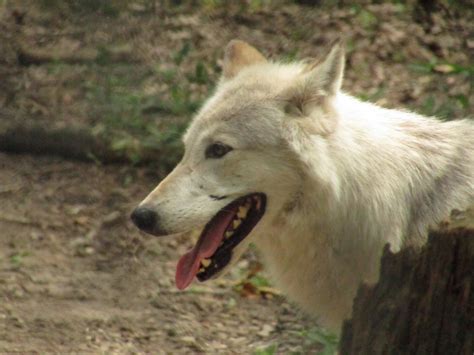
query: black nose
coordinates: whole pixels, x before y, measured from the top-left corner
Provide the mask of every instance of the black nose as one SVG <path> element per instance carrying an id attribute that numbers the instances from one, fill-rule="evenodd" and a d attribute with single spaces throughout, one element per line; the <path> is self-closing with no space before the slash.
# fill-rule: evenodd
<path id="1" fill-rule="evenodd" d="M 149 208 L 145 207 L 138 207 L 131 213 L 131 218 L 133 222 L 139 229 L 150 233 L 154 230 L 157 223 L 158 216 L 155 211 Z"/>

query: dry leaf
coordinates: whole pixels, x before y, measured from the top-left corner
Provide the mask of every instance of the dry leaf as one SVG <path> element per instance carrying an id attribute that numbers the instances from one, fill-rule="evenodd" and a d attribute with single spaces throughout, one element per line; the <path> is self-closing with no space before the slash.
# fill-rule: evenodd
<path id="1" fill-rule="evenodd" d="M 434 71 L 441 73 L 450 73 L 454 71 L 454 67 L 452 65 L 446 64 L 439 64 L 441 65 L 437 65 L 434 67 Z"/>

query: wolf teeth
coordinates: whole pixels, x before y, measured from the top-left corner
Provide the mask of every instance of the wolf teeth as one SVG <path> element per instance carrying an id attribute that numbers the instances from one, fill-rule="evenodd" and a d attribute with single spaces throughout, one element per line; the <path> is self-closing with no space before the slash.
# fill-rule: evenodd
<path id="1" fill-rule="evenodd" d="M 201 273 L 205 271 L 205 269 L 206 268 L 202 267 L 198 270 L 198 273 Z"/>
<path id="2" fill-rule="evenodd" d="M 203 268 L 207 268 L 211 263 L 211 260 L 209 259 L 204 259 L 200 261 L 202 262 L 200 263 L 205 267 Z"/>
<path id="3" fill-rule="evenodd" d="M 226 231 L 225 234 L 225 238 L 228 238 L 232 236 L 233 234 L 233 232 L 231 231 Z"/>
<path id="4" fill-rule="evenodd" d="M 248 210 L 249 209 L 244 206 L 239 206 L 238 212 L 237 215 L 240 219 L 242 219 L 246 217 Z"/>
<path id="5" fill-rule="evenodd" d="M 261 201 L 259 197 L 256 196 L 254 197 L 256 209 L 259 210 L 260 210 L 261 206 Z"/>
<path id="6" fill-rule="evenodd" d="M 233 228 L 235 229 L 240 225 L 242 221 L 239 219 L 235 219 L 233 222 Z"/>

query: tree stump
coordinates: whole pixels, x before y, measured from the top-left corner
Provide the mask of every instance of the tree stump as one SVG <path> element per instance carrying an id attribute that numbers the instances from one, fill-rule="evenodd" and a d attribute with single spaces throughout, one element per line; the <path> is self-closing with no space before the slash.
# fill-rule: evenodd
<path id="1" fill-rule="evenodd" d="M 380 277 L 378 283 L 372 286 L 362 285 L 354 301 L 352 319 L 344 322 L 340 347 L 340 354 L 441 354 L 445 355 L 452 354 L 474 355 L 474 228 L 466 227 L 446 228 L 431 232 L 427 244 L 421 250 L 407 249 L 395 254 L 386 246 L 382 257 Z"/>

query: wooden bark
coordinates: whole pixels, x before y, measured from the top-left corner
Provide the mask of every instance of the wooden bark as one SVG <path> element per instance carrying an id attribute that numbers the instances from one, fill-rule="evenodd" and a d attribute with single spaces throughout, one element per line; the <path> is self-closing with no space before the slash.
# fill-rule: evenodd
<path id="1" fill-rule="evenodd" d="M 112 163 L 139 163 L 125 150 L 117 150 L 113 149 L 111 140 L 104 135 L 97 136 L 93 134 L 91 130 L 83 127 L 63 127 L 52 124 L 48 126 L 44 123 L 32 123 L 33 119 L 22 119 L 15 122 L 15 118 L 3 117 L 0 109 L 0 151 L 11 153 L 24 153 L 36 155 L 52 155 L 74 160 L 91 161 L 98 161 L 105 164 Z M 168 170 L 171 164 L 167 156 L 167 147 L 163 144 L 163 149 L 143 147 L 139 147 L 140 164 L 154 163 L 158 162 Z"/>
<path id="2" fill-rule="evenodd" d="M 86 49 L 71 51 L 64 49 L 49 49 L 33 48 L 30 46 L 23 44 L 18 46 L 17 53 L 17 59 L 19 64 L 23 66 L 36 65 L 40 65 L 48 63 L 86 64 L 95 63 L 100 64 L 103 60 L 106 64 L 115 63 L 137 63 L 138 59 L 134 57 L 131 48 L 110 49 L 105 52 L 94 49 Z"/>
<path id="3" fill-rule="evenodd" d="M 459 227 L 453 229 L 430 232 L 428 243 L 421 251 L 407 249 L 395 254 L 391 253 L 387 245 L 384 251 L 379 282 L 372 286 L 362 285 L 359 290 L 354 302 L 352 319 L 344 323 L 340 347 L 340 354 L 455 354 L 472 355 L 474 351 L 474 228 Z"/>
<path id="4" fill-rule="evenodd" d="M 60 156 L 66 158 L 80 160 L 91 160 L 96 159 L 102 162 L 112 163 L 128 161 L 125 156 L 114 151 L 105 143 L 96 138 L 88 131 L 84 129 L 63 128 L 61 129 L 46 129 L 40 125 L 31 125 L 27 126 L 17 125 L 4 130 L 0 130 L 0 151 L 15 153 L 46 154 Z"/>

